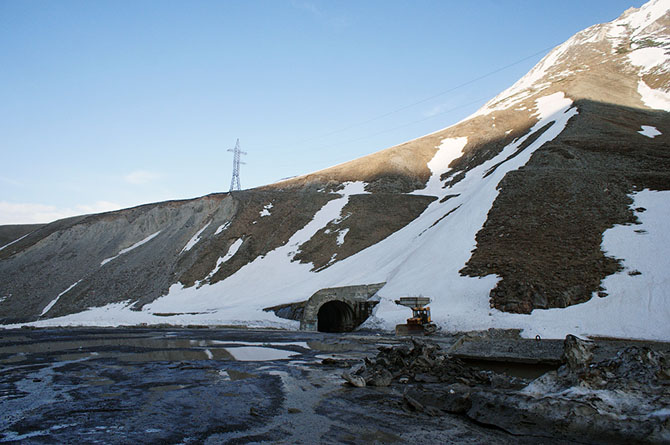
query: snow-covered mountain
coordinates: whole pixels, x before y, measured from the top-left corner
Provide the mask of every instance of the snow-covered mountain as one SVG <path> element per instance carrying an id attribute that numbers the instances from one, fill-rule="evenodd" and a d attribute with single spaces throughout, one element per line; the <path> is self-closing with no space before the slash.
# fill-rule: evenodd
<path id="1" fill-rule="evenodd" d="M 406 319 L 408 310 L 392 303 L 401 295 L 431 295 L 434 320 L 445 329 L 523 328 L 523 336 L 562 337 L 567 333 L 670 340 L 670 233 L 662 227 L 670 212 L 670 0 L 653 0 L 639 9 L 629 9 L 618 20 L 583 30 L 553 50 L 525 76 L 461 123 L 418 139 L 331 168 L 256 189 L 189 200 L 152 204 L 116 212 L 72 218 L 43 226 L 0 248 L 0 320 L 6 324 L 32 322 L 37 325 L 79 324 L 106 325 L 148 323 L 280 325 L 298 327 L 263 308 L 306 300 L 317 290 L 328 287 L 386 282 L 378 294 L 380 301 L 366 326 L 390 328 Z"/>

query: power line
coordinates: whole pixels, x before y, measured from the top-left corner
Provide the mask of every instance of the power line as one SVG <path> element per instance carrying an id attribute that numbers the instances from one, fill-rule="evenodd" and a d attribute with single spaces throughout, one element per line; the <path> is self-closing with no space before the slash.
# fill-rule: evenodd
<path id="1" fill-rule="evenodd" d="M 465 82 L 415 102 L 403 106 L 393 110 L 373 117 L 366 120 L 355 123 L 327 133 L 301 140 L 294 144 L 299 144 L 333 135 L 356 127 L 361 126 L 407 109 L 426 102 L 474 83 L 491 76 L 511 67 L 519 64 L 527 60 L 537 56 L 557 46 L 553 45 L 502 67 L 498 68 L 483 75 L 469 80 Z"/>
<path id="2" fill-rule="evenodd" d="M 474 104 L 483 102 L 489 99 L 488 95 L 487 97 L 478 99 L 452 108 L 418 120 L 396 126 L 371 134 L 353 139 L 323 146 L 318 146 L 319 149 L 329 148 L 345 144 L 356 142 L 393 131 L 402 128 L 410 126 L 449 113 Z"/>

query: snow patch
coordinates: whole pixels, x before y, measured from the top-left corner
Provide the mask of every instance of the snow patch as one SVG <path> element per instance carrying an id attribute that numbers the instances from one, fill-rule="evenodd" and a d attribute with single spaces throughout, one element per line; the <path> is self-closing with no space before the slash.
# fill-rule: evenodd
<path id="1" fill-rule="evenodd" d="M 644 81 L 640 80 L 638 83 L 638 92 L 641 96 L 643 103 L 650 108 L 655 109 L 659 109 L 667 111 L 670 111 L 670 93 L 657 89 L 650 88 Z"/>
<path id="2" fill-rule="evenodd" d="M 56 303 L 62 295 L 66 294 L 68 292 L 81 282 L 84 279 L 80 279 L 80 280 L 76 282 L 70 286 L 65 290 L 62 292 L 45 307 L 41 313 L 40 316 L 42 316 L 48 312 Z"/>
<path id="3" fill-rule="evenodd" d="M 260 213 L 260 217 L 270 216 L 271 214 L 269 210 L 274 206 L 272 205 L 274 204 L 270 203 L 266 205 L 265 205 L 261 211 Z"/>
<path id="4" fill-rule="evenodd" d="M 634 30 L 631 37 L 637 37 L 651 24 L 667 13 L 670 5 L 669 5 L 667 0 L 653 0 L 646 3 L 638 9 L 633 10 L 629 13 L 614 21 L 613 24 L 624 24 Z"/>
<path id="5" fill-rule="evenodd" d="M 180 253 L 180 254 L 186 251 L 189 251 L 194 245 L 200 241 L 200 236 L 205 229 L 211 224 L 211 220 L 195 234 L 188 242 L 185 246 Z"/>
<path id="6" fill-rule="evenodd" d="M 27 237 L 27 236 L 31 234 L 29 233 L 25 235 L 24 235 L 17 239 L 11 242 L 0 247 L 0 251 L 18 242 Z"/>
<path id="7" fill-rule="evenodd" d="M 338 233 L 336 242 L 338 246 L 340 246 L 344 243 L 344 239 L 349 230 L 349 228 L 345 228 L 339 231 L 338 232 Z"/>
<path id="8" fill-rule="evenodd" d="M 654 138 L 654 137 L 662 134 L 661 132 L 657 130 L 654 126 L 650 126 L 642 125 L 640 130 L 637 132 L 640 133 L 640 134 L 650 138 Z"/>
<path id="9" fill-rule="evenodd" d="M 231 221 L 228 221 L 218 227 L 214 235 L 218 235 L 229 227 L 231 223 Z"/>
<path id="10" fill-rule="evenodd" d="M 655 67 L 664 63 L 668 58 L 665 53 L 665 49 L 657 47 L 646 47 L 634 51 L 628 54 L 628 58 L 632 64 L 641 68 L 641 73 L 646 73 L 650 71 Z"/>
<path id="11" fill-rule="evenodd" d="M 236 254 L 239 248 L 243 244 L 243 239 L 239 238 L 229 248 L 226 254 L 218 259 L 215 267 L 207 276 L 204 281 L 208 281 L 218 272 L 222 265 Z"/>
<path id="12" fill-rule="evenodd" d="M 411 194 L 437 196 L 443 195 L 443 184 L 440 178 L 441 175 L 449 170 L 448 166 L 453 160 L 458 158 L 462 155 L 462 151 L 467 143 L 467 137 L 460 137 L 458 138 L 450 138 L 442 140 L 440 145 L 433 158 L 429 161 L 427 165 L 431 172 L 431 176 L 428 181 L 424 189 L 416 190 Z"/>
<path id="13" fill-rule="evenodd" d="M 104 266 L 107 263 L 115 259 L 124 254 L 129 252 L 142 245 L 148 242 L 158 235 L 161 231 L 159 231 L 152 234 L 140 241 L 125 249 L 121 250 L 118 254 L 113 257 L 105 259 L 101 262 L 100 266 Z"/>

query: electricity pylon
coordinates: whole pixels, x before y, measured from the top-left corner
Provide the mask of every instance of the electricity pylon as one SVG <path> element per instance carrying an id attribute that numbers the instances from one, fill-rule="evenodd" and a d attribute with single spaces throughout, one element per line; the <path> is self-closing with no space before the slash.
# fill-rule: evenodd
<path id="1" fill-rule="evenodd" d="M 234 190 L 241 190 L 239 172 L 240 168 L 240 164 L 246 164 L 240 161 L 240 156 L 248 153 L 241 151 L 238 137 L 234 149 L 229 149 L 226 151 L 234 153 L 233 166 L 233 172 L 230 189 L 231 193 Z"/>

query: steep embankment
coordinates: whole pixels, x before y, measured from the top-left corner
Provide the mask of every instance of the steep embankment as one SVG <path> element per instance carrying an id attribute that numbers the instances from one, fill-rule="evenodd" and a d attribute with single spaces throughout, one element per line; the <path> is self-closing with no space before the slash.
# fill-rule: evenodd
<path id="1" fill-rule="evenodd" d="M 549 53 L 534 69 L 464 122 L 432 134 L 335 167 L 254 190 L 159 204 L 58 222 L 39 229 L 0 252 L 0 315 L 5 322 L 41 319 L 37 324 L 200 323 L 290 324 L 262 308 L 306 299 L 319 288 L 386 281 L 370 326 L 391 327 L 408 315 L 391 302 L 400 295 L 431 295 L 434 320 L 452 330 L 498 327 L 524 327 L 524 335 L 561 336 L 570 333 L 670 339 L 670 284 L 666 276 L 670 243 L 661 226 L 664 216 L 670 213 L 670 61 L 670 2 L 656 0 L 637 10 L 630 10 L 615 21 L 585 29 Z"/>

